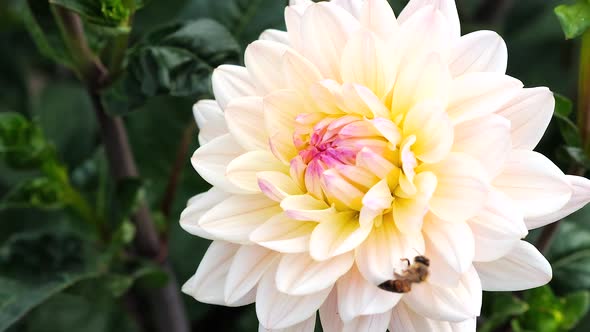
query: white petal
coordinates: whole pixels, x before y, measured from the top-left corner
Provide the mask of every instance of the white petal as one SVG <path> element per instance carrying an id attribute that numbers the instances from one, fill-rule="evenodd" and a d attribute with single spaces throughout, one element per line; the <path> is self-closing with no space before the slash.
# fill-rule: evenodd
<path id="1" fill-rule="evenodd" d="M 307 252 L 300 254 L 291 254 L 283 255 L 280 262 L 277 270 L 276 279 L 277 289 L 284 293 L 297 296 L 311 294 L 333 286 L 337 280 L 349 270 L 354 261 L 354 257 L 353 253 L 349 253 L 338 256 L 326 261 L 321 262 L 313 260 Z"/>
<path id="2" fill-rule="evenodd" d="M 322 305 L 319 310 L 321 324 L 323 331 L 328 332 L 342 332 L 343 324 L 339 314 L 338 303 L 337 290 L 338 289 L 334 288 Z"/>
<path id="3" fill-rule="evenodd" d="M 536 217 L 530 217 L 525 219 L 525 222 L 528 229 L 533 229 L 538 228 L 559 220 L 582 208 L 590 202 L 590 180 L 583 177 L 577 176 L 565 175 L 572 188 L 573 192 L 569 202 L 559 210 L 550 214 Z"/>
<path id="4" fill-rule="evenodd" d="M 279 257 L 277 253 L 262 247 L 253 245 L 241 246 L 235 255 L 228 272 L 224 290 L 224 298 L 226 303 L 231 304 L 235 302 L 251 291 L 256 285 L 263 275 Z"/>
<path id="5" fill-rule="evenodd" d="M 342 8 L 353 16 L 358 19 L 360 17 L 361 13 L 361 8 L 362 2 L 357 0 L 331 0 L 332 3 L 337 5 Z"/>
<path id="6" fill-rule="evenodd" d="M 202 216 L 198 224 L 207 232 L 213 235 L 229 241 L 244 243 L 250 243 L 249 237 L 250 233 L 267 220 L 276 215 L 282 212 L 280 206 L 275 202 L 260 194 L 253 195 L 238 195 L 232 196 L 218 204 Z"/>
<path id="7" fill-rule="evenodd" d="M 252 96 L 256 96 L 256 90 L 248 71 L 245 67 L 232 65 L 221 65 L 213 71 L 212 78 L 212 86 L 215 97 L 222 109 L 225 109 L 231 100 L 243 97 Z"/>
<path id="8" fill-rule="evenodd" d="M 551 91 L 543 87 L 538 88 L 523 89 L 513 98 L 499 109 L 496 113 L 510 120 L 511 124 L 512 144 L 514 148 L 530 150 L 534 149 L 539 142 L 548 126 L 552 118 L 555 105 L 555 100 Z"/>
<path id="9" fill-rule="evenodd" d="M 306 252 L 309 248 L 309 242 L 311 234 L 317 223 L 313 222 L 295 220 L 290 218 L 283 213 L 273 217 L 257 228 L 254 232 L 250 234 L 250 240 L 260 245 L 279 252 L 286 253 L 295 253 Z"/>
<path id="10" fill-rule="evenodd" d="M 350 212 L 344 212 L 334 216 L 331 220 L 324 220 L 316 227 L 312 233 L 310 243 L 310 253 L 313 258 L 317 260 L 325 260 L 338 255 L 345 253 L 354 249 L 363 242 L 372 230 L 373 224 L 360 225 L 356 213 Z"/>
<path id="11" fill-rule="evenodd" d="M 221 241 L 214 241 L 205 254 L 196 272 L 182 287 L 182 292 L 194 297 L 197 301 L 211 304 L 224 305 L 228 305 L 224 299 L 224 285 L 226 281 L 227 275 L 233 259 L 240 246 L 240 245 L 233 244 Z"/>
<path id="12" fill-rule="evenodd" d="M 241 146 L 248 150 L 269 150 L 269 136 L 265 130 L 261 130 L 260 125 L 264 120 L 263 101 L 261 97 L 243 97 L 245 98 L 235 99 L 225 108 L 225 117 L 229 131 Z"/>
<path id="13" fill-rule="evenodd" d="M 561 209 L 570 199 L 572 195 L 572 189 L 563 172 L 546 157 L 536 152 L 525 150 L 513 150 L 502 173 L 493 181 L 493 185 L 509 196 L 517 205 L 523 213 L 525 218 L 534 218 L 553 213 Z"/>
<path id="14" fill-rule="evenodd" d="M 284 44 L 289 46 L 289 37 L 287 32 L 274 29 L 268 29 L 264 31 L 263 31 L 259 38 L 261 40 L 266 40 Z"/>
<path id="15" fill-rule="evenodd" d="M 475 241 L 475 261 L 488 261 L 495 260 L 505 255 L 526 236 L 528 232 L 521 212 L 506 195 L 498 191 L 493 190 L 489 194 L 488 199 L 484 207 L 477 215 L 468 221 L 469 226 L 472 230 Z"/>
<path id="16" fill-rule="evenodd" d="M 340 318 L 346 323 L 360 316 L 367 315 L 379 314 L 390 311 L 402 298 L 402 294 L 394 293 L 385 291 L 378 288 L 376 284 L 371 283 L 365 279 L 355 266 L 349 272 L 339 280 L 337 284 L 338 300 L 338 306 Z"/>
<path id="17" fill-rule="evenodd" d="M 506 72 L 508 57 L 507 46 L 503 40 L 496 32 L 483 30 L 473 32 L 460 38 L 457 44 L 454 48 L 451 56 L 450 69 L 453 76 L 457 77 L 470 72 L 495 72 L 503 74 Z"/>
<path id="18" fill-rule="evenodd" d="M 226 174 L 230 181 L 237 186 L 247 191 L 256 192 L 262 191 L 259 187 L 257 173 L 265 171 L 271 171 L 288 172 L 288 167 L 279 161 L 273 154 L 268 151 L 250 151 L 238 157 L 230 162 L 227 167 Z"/>
<path id="19" fill-rule="evenodd" d="M 284 73 L 288 84 L 290 88 L 295 90 L 304 96 L 308 95 L 312 85 L 322 80 L 322 75 L 313 63 L 298 53 L 290 50 L 289 50 L 283 55 L 282 69 Z"/>
<path id="20" fill-rule="evenodd" d="M 428 215 L 425 222 L 423 231 L 426 245 L 426 251 L 425 255 L 430 259 L 430 275 L 429 280 L 438 285 L 452 287 L 456 286 L 462 274 L 468 271 L 471 267 L 475 251 L 475 244 L 473 235 L 470 228 L 466 223 L 446 222 L 437 218 L 432 215 Z"/>
<path id="21" fill-rule="evenodd" d="M 275 156 L 285 164 L 289 164 L 292 159 L 298 154 L 293 142 L 293 135 L 295 127 L 295 119 L 298 114 L 302 112 L 305 107 L 301 95 L 294 90 L 277 90 L 267 95 L 263 100 L 264 114 L 264 124 L 270 139 L 271 150 Z"/>
<path id="22" fill-rule="evenodd" d="M 284 44 L 267 40 L 257 40 L 250 44 L 245 51 L 244 62 L 252 80 L 257 89 L 258 94 L 263 96 L 268 93 L 281 88 L 285 88 L 285 81 L 281 71 L 276 69 L 280 68 L 283 56 L 288 47 Z"/>
<path id="23" fill-rule="evenodd" d="M 392 279 L 394 270 L 404 258 L 414 257 L 417 252 L 424 252 L 425 248 L 424 240 L 420 232 L 412 234 L 402 234 L 395 228 L 395 224 L 391 219 L 391 214 L 387 214 L 384 218 L 383 222 L 379 227 L 375 227 L 369 236 L 356 250 L 356 264 L 366 280 L 375 285 L 378 285 L 387 280 Z"/>
<path id="24" fill-rule="evenodd" d="M 180 226 L 190 234 L 212 240 L 216 240 L 216 238 L 202 229 L 198 223 L 203 214 L 216 205 L 230 196 L 231 195 L 217 188 L 213 187 L 208 191 L 197 195 L 191 198 L 187 204 L 187 206 L 180 215 Z"/>
<path id="25" fill-rule="evenodd" d="M 271 199 L 275 201 L 280 202 L 287 197 L 294 195 L 301 195 L 303 192 L 297 183 L 288 175 L 282 172 L 274 171 L 266 171 L 257 173 L 258 185 L 264 194 Z"/>
<path id="26" fill-rule="evenodd" d="M 392 8 L 386 0 L 365 0 L 362 5 L 360 19 L 362 26 L 373 32 L 383 40 L 387 39 L 397 32 L 398 25 Z"/>
<path id="27" fill-rule="evenodd" d="M 332 207 L 328 206 L 323 200 L 319 200 L 308 194 L 304 195 L 300 195 L 287 197 L 281 202 L 281 206 L 288 216 L 296 220 L 321 222 L 332 219 L 336 213 L 336 210 Z"/>
<path id="28" fill-rule="evenodd" d="M 466 153 L 479 160 L 481 164 L 487 171 L 492 179 L 501 172 L 509 155 L 511 148 L 510 130 L 511 130 L 510 122 L 500 116 L 493 114 L 489 114 L 473 120 L 463 122 L 457 125 L 454 130 L 455 136 L 453 151 Z"/>
<path id="29" fill-rule="evenodd" d="M 472 318 L 461 322 L 453 322 L 432 320 L 428 318 L 417 314 L 402 302 L 395 307 L 393 311 L 392 318 L 389 328 L 389 332 L 421 332 L 425 331 L 434 332 L 476 332 L 476 318 Z"/>
<path id="30" fill-rule="evenodd" d="M 382 332 L 386 332 L 391 318 L 391 313 L 388 311 L 380 314 L 360 316 L 344 324 L 342 332 L 355 332 L 359 331 Z"/>
<path id="31" fill-rule="evenodd" d="M 228 132 L 223 113 L 216 101 L 210 100 L 201 100 L 193 106 L 193 112 L 199 131 L 199 142 L 201 146 L 209 142 L 215 138 L 228 133 Z"/>
<path id="32" fill-rule="evenodd" d="M 460 322 L 474 317 L 479 316 L 482 302 L 482 289 L 480 280 L 475 269 L 473 267 L 463 275 L 458 286 L 454 288 L 436 286 L 426 282 L 412 285 L 412 291 L 406 294 L 402 301 L 418 314 L 423 315 L 431 319 L 456 322 Z"/>
<path id="33" fill-rule="evenodd" d="M 432 6 L 443 14 L 452 36 L 457 39 L 460 35 L 460 23 L 456 5 L 454 0 L 411 0 L 402 11 L 399 16 L 398 21 L 403 24 L 416 14 L 421 9 L 427 6 Z"/>
<path id="34" fill-rule="evenodd" d="M 226 134 L 212 140 L 195 151 L 191 159 L 192 165 L 202 178 L 214 186 L 224 191 L 231 193 L 248 193 L 234 184 L 226 177 L 226 168 L 230 161 L 234 159 L 246 151 L 235 141 L 231 134 Z"/>
<path id="35" fill-rule="evenodd" d="M 308 319 L 316 312 L 328 296 L 331 290 L 331 287 L 316 293 L 303 296 L 295 296 L 282 293 L 276 289 L 275 280 L 275 269 L 271 269 L 265 273 L 258 286 L 256 297 L 256 311 L 259 321 L 265 328 L 272 329 L 280 329 L 295 325 Z"/>
<path id="36" fill-rule="evenodd" d="M 552 270 L 550 265 L 540 252 L 531 244 L 522 240 L 513 249 L 509 254 L 495 261 L 473 263 L 482 282 L 482 288 L 487 291 L 518 291 L 538 287 L 546 284 L 552 279 Z"/>
<path id="37" fill-rule="evenodd" d="M 316 320 L 316 314 L 313 315 L 313 316 L 302 322 L 292 326 L 282 329 L 266 329 L 263 325 L 259 325 L 259 328 L 258 332 L 314 332 Z"/>

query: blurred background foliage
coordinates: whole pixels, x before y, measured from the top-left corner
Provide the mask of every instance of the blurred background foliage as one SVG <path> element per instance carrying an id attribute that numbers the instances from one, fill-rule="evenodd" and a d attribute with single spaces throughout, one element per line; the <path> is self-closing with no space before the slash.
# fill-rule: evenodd
<path id="1" fill-rule="evenodd" d="M 150 319 L 150 311 L 165 304 L 149 303 L 149 295 L 167 285 L 178 292 L 163 258 L 167 256 L 180 283 L 193 274 L 209 243 L 181 230 L 177 221 L 188 198 L 209 188 L 191 168 L 188 157 L 198 147 L 191 107 L 198 99 L 211 97 L 210 76 L 212 69 L 223 63 L 241 63 L 244 48 L 266 28 L 284 28 L 282 13 L 286 0 L 0 0 L 0 331 L 165 331 Z M 585 170 L 590 166 L 575 124 L 580 37 L 590 23 L 590 0 L 548 0 L 457 0 L 464 33 L 481 29 L 497 30 L 506 40 L 509 50 L 509 74 L 522 80 L 526 86 L 547 86 L 559 95 L 556 116 L 538 149 L 565 170 Z M 558 230 L 547 253 L 555 271 L 551 285 L 520 293 L 486 293 L 479 331 L 590 331 L 590 293 L 590 206 L 567 218 Z M 110 115 L 123 117 L 140 176 L 112 179 L 95 111 L 97 97 Z M 182 294 L 182 302 L 193 331 L 256 331 L 258 327 L 253 306 L 230 308 L 201 304 Z M 136 250 L 137 230 L 130 218 L 140 207 L 146 200 L 162 245 L 158 257 L 149 257 Z M 64 36 L 58 19 L 64 10 L 77 13 L 82 19 L 89 48 L 81 49 Z M 100 59 L 109 74 L 92 71 L 93 60 Z M 390 0 L 397 14 L 408 1 Z M 533 243 L 541 231 L 534 231 L 529 237 Z"/>

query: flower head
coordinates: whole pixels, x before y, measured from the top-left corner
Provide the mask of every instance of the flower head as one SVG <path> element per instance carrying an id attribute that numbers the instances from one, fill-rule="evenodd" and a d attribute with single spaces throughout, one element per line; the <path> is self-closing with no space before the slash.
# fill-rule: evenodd
<path id="1" fill-rule="evenodd" d="M 519 290 L 539 286 L 551 280 L 551 266 L 530 243 L 521 241 L 531 229 L 556 221 L 590 201 L 590 180 L 565 175 L 548 159 L 533 151 L 551 120 L 555 100 L 547 88 L 524 89 L 522 82 L 506 75 L 507 51 L 503 40 L 495 32 L 479 31 L 461 37 L 455 2 L 451 0 L 412 0 L 396 19 L 386 0 L 339 0 L 317 3 L 306 0 L 294 0 L 284 13 L 288 32 L 269 30 L 246 48 L 245 67 L 224 65 L 215 70 L 212 81 L 216 100 L 199 101 L 194 108 L 201 146 L 191 159 L 195 168 L 214 188 L 191 199 L 181 217 L 181 226 L 192 234 L 214 240 L 194 276 L 182 288 L 201 302 L 236 306 L 254 302 L 262 328 L 273 330 L 295 326 L 298 331 L 313 331 L 317 309 L 325 331 L 413 331 L 473 331 L 481 305 L 482 290 Z M 427 280 L 412 280 L 409 292 L 388 292 L 377 287 L 386 280 L 403 279 L 409 268 L 405 262 L 422 254 L 430 260 Z"/>

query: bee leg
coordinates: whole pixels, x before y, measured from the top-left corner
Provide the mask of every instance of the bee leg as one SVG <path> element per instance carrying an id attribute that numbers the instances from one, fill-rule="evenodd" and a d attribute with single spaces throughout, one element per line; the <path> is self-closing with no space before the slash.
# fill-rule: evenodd
<path id="1" fill-rule="evenodd" d="M 406 258 L 403 258 L 400 260 L 406 262 L 408 267 L 412 264 L 411 263 L 410 260 Z"/>

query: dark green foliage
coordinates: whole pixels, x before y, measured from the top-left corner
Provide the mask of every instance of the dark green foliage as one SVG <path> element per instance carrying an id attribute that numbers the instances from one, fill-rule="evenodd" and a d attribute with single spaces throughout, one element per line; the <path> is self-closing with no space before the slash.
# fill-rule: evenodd
<path id="1" fill-rule="evenodd" d="M 571 39 L 575 38 L 583 34 L 586 30 L 590 29 L 590 1 L 586 0 L 576 0 L 575 4 L 561 5 L 555 8 L 555 12 L 565 33 L 566 38 Z"/>

